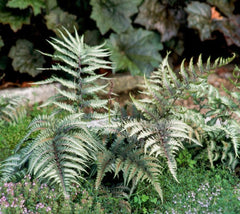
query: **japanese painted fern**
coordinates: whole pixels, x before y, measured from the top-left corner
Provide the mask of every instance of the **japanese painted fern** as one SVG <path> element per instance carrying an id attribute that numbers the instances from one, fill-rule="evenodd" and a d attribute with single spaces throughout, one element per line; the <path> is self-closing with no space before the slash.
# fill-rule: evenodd
<path id="1" fill-rule="evenodd" d="M 100 143 L 93 129 L 100 119 L 109 117 L 108 105 L 108 100 L 99 100 L 97 92 L 104 91 L 105 85 L 97 85 L 95 81 L 104 77 L 95 73 L 98 68 L 111 68 L 111 63 L 103 59 L 109 55 L 107 50 L 103 48 L 103 45 L 92 47 L 87 46 L 83 41 L 83 37 L 79 37 L 76 30 L 74 38 L 66 29 L 64 33 L 60 31 L 62 39 L 54 39 L 50 43 L 56 51 L 54 55 L 46 54 L 59 62 L 48 69 L 68 74 L 68 78 L 54 76 L 47 80 L 36 83 L 39 84 L 57 82 L 62 85 L 62 89 L 57 89 L 59 93 L 55 96 L 51 97 L 43 106 L 50 105 L 55 105 L 55 110 L 51 115 L 39 116 L 34 119 L 30 124 L 28 133 L 25 137 L 19 144 L 15 154 L 4 161 L 1 167 L 2 175 L 1 179 L 7 181 L 13 179 L 26 172 L 39 179 L 50 184 L 59 184 L 63 191 L 66 197 L 70 190 L 71 183 L 76 183 L 83 179 L 90 167 L 96 160 L 97 153 L 102 151 L 103 147 Z M 65 114 L 56 114 L 62 112 Z M 27 146 L 22 146 L 27 143 Z"/>
<path id="2" fill-rule="evenodd" d="M 59 63 L 53 64 L 51 68 L 47 69 L 45 68 L 42 70 L 51 70 L 57 72 L 61 72 L 61 76 L 54 76 L 44 81 L 38 82 L 37 85 L 55 82 L 60 83 L 62 88 L 57 88 L 58 94 L 52 97 L 42 106 L 53 105 L 57 106 L 57 111 L 62 110 L 72 113 L 76 113 L 83 112 L 87 108 L 89 113 L 84 115 L 89 119 L 96 119 L 108 117 L 108 114 L 100 114 L 96 111 L 99 109 L 103 109 L 107 110 L 107 103 L 110 102 L 106 99 L 99 99 L 98 94 L 99 92 L 108 93 L 104 90 L 108 85 L 97 85 L 97 79 L 104 79 L 103 75 L 96 74 L 96 71 L 101 68 L 107 69 L 111 69 L 111 62 L 104 59 L 110 55 L 109 51 L 103 48 L 104 45 L 95 46 L 91 47 L 84 43 L 84 39 L 82 35 L 80 38 L 75 28 L 75 36 L 72 36 L 65 28 L 64 32 L 58 31 L 63 39 L 53 38 L 49 42 L 56 52 L 53 54 L 41 53 L 50 57 Z M 62 77 L 67 75 L 67 78 Z"/>

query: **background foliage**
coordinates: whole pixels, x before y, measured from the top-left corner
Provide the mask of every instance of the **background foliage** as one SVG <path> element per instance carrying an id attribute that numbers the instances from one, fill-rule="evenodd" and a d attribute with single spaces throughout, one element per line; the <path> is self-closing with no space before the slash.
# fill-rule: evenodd
<path id="1" fill-rule="evenodd" d="M 36 49 L 51 52 L 53 50 L 45 40 L 51 36 L 59 35 L 57 29 L 63 26 L 69 31 L 73 33 L 74 25 L 80 34 L 85 34 L 85 41 L 89 44 L 94 45 L 99 44 L 105 39 L 112 52 L 111 60 L 115 61 L 115 67 L 114 71 L 129 71 L 133 75 L 143 75 L 143 73 L 149 74 L 152 69 L 157 67 L 162 58 L 160 57 L 166 55 L 166 50 L 172 50 L 173 63 L 177 64 L 185 57 L 199 55 L 200 52 L 204 52 L 207 56 L 212 55 L 215 57 L 224 56 L 229 56 L 231 52 L 235 52 L 239 53 L 240 41 L 240 5 L 239 1 L 233 0 L 205 0 L 201 1 L 185 0 L 178 1 L 174 0 L 169 1 L 163 0 L 136 0 L 132 1 L 106 0 L 92 0 L 88 1 L 80 0 L 72 1 L 67 3 L 63 0 L 2 0 L 0 4 L 0 74 L 6 76 L 0 81 L 3 83 L 7 81 L 18 81 L 37 80 L 45 78 L 45 76 L 32 68 L 37 67 L 42 67 L 44 63 L 49 65 L 54 62 L 50 59 L 38 57 Z M 21 55 L 16 53 L 21 43 Z M 143 63 L 145 66 L 143 70 Z"/>

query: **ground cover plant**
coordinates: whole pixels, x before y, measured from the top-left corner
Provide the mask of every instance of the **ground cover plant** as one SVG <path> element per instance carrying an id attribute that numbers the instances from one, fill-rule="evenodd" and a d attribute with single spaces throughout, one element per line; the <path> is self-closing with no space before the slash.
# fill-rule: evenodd
<path id="1" fill-rule="evenodd" d="M 53 110 L 44 114 L 36 115 L 29 124 L 24 135 L 15 147 L 14 153 L 1 162 L 0 179 L 5 184 L 2 188 L 5 193 L 1 200 L 2 209 L 8 208 L 9 204 L 17 204 L 14 193 L 15 189 L 23 188 L 19 191 L 32 192 L 37 181 L 37 190 L 41 189 L 41 185 L 45 185 L 47 192 L 49 187 L 58 190 L 51 204 L 47 204 L 46 198 L 35 202 L 32 194 L 33 203 L 22 202 L 17 205 L 21 211 L 26 208 L 33 212 L 40 208 L 47 212 L 53 210 L 59 210 L 73 212 L 79 212 L 83 207 L 91 212 L 107 212 L 106 202 L 111 207 L 114 200 L 119 205 L 119 213 L 131 212 L 131 208 L 137 210 L 135 206 L 140 205 L 141 212 L 146 212 L 150 207 L 141 207 L 142 203 L 149 202 L 149 206 L 160 203 L 166 203 L 162 187 L 166 188 L 162 179 L 170 175 L 173 179 L 174 184 L 169 184 L 168 188 L 182 181 L 178 179 L 177 170 L 185 170 L 177 167 L 177 163 L 181 164 L 185 163 L 193 168 L 195 163 L 204 161 L 205 167 L 214 168 L 217 164 L 226 167 L 233 172 L 237 169 L 239 160 L 239 147 L 240 143 L 238 118 L 240 97 L 239 86 L 237 82 L 232 82 L 237 91 L 229 91 L 224 88 L 226 96 L 220 96 L 218 89 L 208 84 L 207 79 L 214 69 L 227 64 L 233 60 L 235 56 L 226 59 L 220 58 L 211 63 L 210 57 L 204 65 L 200 55 L 196 67 L 191 59 L 189 66 L 185 68 L 183 60 L 179 73 L 173 71 L 168 62 L 168 54 L 163 60 L 157 70 L 153 71 L 151 76 L 145 78 L 145 84 L 142 89 L 143 99 L 137 99 L 131 96 L 133 103 L 138 111 L 137 115 L 125 116 L 121 115 L 121 110 L 117 104 L 113 105 L 113 96 L 111 86 L 107 91 L 107 85 L 98 85 L 96 80 L 106 78 L 97 72 L 99 68 L 112 69 L 113 62 L 109 61 L 110 53 L 104 44 L 97 46 L 90 46 L 85 43 L 83 36 L 79 36 L 76 29 L 73 36 L 67 29 L 58 32 L 61 38 L 53 38 L 49 42 L 55 50 L 55 54 L 41 53 L 54 59 L 56 63 L 49 68 L 43 69 L 49 72 L 54 72 L 53 77 L 35 84 L 44 84 L 57 82 L 62 85 L 57 94 L 41 105 L 42 109 L 49 105 Z M 138 192 L 139 184 L 150 184 L 155 193 L 149 196 L 134 197 Z M 74 196 L 73 191 L 79 189 L 84 190 L 88 182 L 100 192 L 89 191 L 89 195 L 84 193 Z M 190 98 L 196 103 L 196 109 L 189 109 L 178 104 L 181 101 Z M 101 190 L 106 197 L 101 203 L 97 203 Z M 236 66 L 234 75 L 237 80 L 239 70 Z M 211 185 L 211 189 L 216 195 L 217 187 Z M 103 99 L 99 97 L 99 92 L 106 95 Z M 76 209 L 76 200 L 81 202 Z M 107 197 L 109 190 L 113 197 Z M 237 190 L 240 187 L 234 181 Z M 185 148 L 185 153 L 178 153 Z M 234 203 L 240 199 L 236 196 Z M 186 149 L 192 155 L 187 155 Z M 85 199 L 90 201 L 85 205 Z M 199 204 L 194 204 L 196 210 Z M 63 206 L 63 202 L 70 205 Z M 205 181 L 201 185 L 207 185 Z M 28 197 L 27 193 L 22 197 Z"/>

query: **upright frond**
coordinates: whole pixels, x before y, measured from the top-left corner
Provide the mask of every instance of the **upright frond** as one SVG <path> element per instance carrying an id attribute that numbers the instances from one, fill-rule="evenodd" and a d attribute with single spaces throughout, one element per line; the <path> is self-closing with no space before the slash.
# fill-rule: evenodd
<path id="1" fill-rule="evenodd" d="M 46 70 L 52 70 L 56 72 L 61 71 L 61 76 L 54 76 L 47 80 L 35 84 L 41 84 L 54 82 L 59 83 L 62 87 L 57 89 L 58 95 L 50 98 L 47 102 L 47 105 L 54 105 L 58 108 L 69 113 L 77 113 L 89 111 L 89 109 L 93 109 L 93 111 L 97 111 L 102 108 L 106 111 L 101 115 L 105 118 L 109 116 L 106 112 L 108 100 L 105 100 L 100 103 L 99 92 L 107 94 L 106 88 L 109 84 L 101 85 L 96 84 L 96 81 L 100 79 L 106 79 L 101 75 L 97 74 L 98 69 L 111 69 L 111 62 L 107 60 L 110 54 L 108 50 L 104 48 L 104 44 L 91 47 L 84 43 L 84 37 L 78 35 L 76 28 L 73 36 L 64 27 L 63 31 L 59 31 L 61 38 L 54 38 L 48 43 L 55 49 L 55 54 L 51 55 L 43 53 L 42 54 L 52 57 L 58 62 L 50 68 L 46 68 Z M 90 112 L 87 118 L 91 119 L 96 119 L 90 110 Z M 62 73 L 66 73 L 66 77 L 63 77 Z"/>

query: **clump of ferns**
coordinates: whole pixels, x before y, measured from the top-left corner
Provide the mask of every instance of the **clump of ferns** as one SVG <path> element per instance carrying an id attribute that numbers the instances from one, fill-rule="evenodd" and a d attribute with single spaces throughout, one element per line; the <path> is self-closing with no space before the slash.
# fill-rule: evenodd
<path id="1" fill-rule="evenodd" d="M 27 99 L 21 96 L 0 96 L 0 119 L 1 121 L 5 121 L 7 123 L 15 124 L 19 122 L 26 114 L 25 103 L 26 105 Z"/>
<path id="2" fill-rule="evenodd" d="M 240 113 L 239 108 L 240 92 L 236 90 L 230 91 L 223 86 L 221 87 L 225 90 L 225 95 L 220 94 L 220 91 L 212 85 L 208 83 L 208 78 L 209 76 L 215 68 L 230 63 L 234 58 L 234 56 L 226 59 L 218 58 L 212 66 L 210 63 L 210 58 L 209 58 L 205 67 L 204 67 L 200 57 L 198 61 L 198 67 L 199 73 L 192 69 L 194 67 L 190 64 L 188 70 L 182 66 L 180 73 L 185 75 L 182 77 L 185 82 L 187 90 L 183 91 L 183 92 L 179 99 L 191 98 L 195 106 L 194 110 L 183 107 L 175 106 L 178 108 L 174 110 L 174 115 L 181 119 L 190 125 L 194 130 L 193 134 L 203 146 L 202 152 L 197 151 L 200 157 L 204 154 L 208 157 L 211 167 L 214 168 L 214 162 L 217 163 L 220 161 L 226 165 L 231 169 L 234 170 L 239 161 L 240 131 L 239 119 Z M 234 72 L 236 78 L 239 71 L 237 67 Z M 191 79 L 191 73 L 193 73 L 197 78 Z M 231 82 L 236 85 L 235 89 L 239 89 L 238 85 L 233 81 Z"/>

